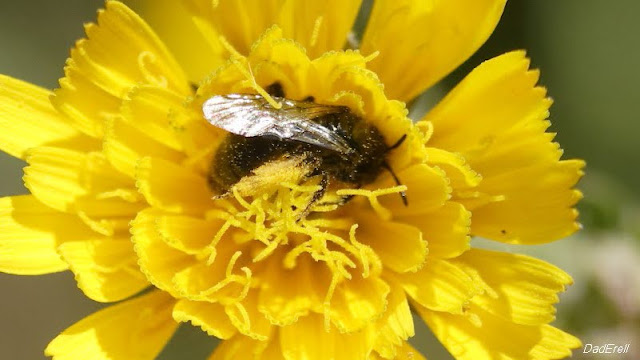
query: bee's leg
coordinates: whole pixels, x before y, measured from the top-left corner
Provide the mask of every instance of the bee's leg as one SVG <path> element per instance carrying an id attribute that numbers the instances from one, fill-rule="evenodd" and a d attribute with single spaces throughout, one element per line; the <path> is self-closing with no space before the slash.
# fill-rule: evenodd
<path id="1" fill-rule="evenodd" d="M 393 145 L 389 146 L 386 150 L 386 152 L 388 152 L 397 148 L 403 144 L 407 137 L 407 134 L 405 134 L 401 136 L 399 140 L 396 141 Z"/>
<path id="2" fill-rule="evenodd" d="M 389 164 L 386 161 L 382 164 L 385 169 L 389 171 L 389 172 L 392 176 L 397 186 L 398 185 L 402 185 L 402 184 L 399 179 L 393 171 Z M 406 192 L 401 190 L 400 195 L 405 206 L 408 206 L 408 202 L 406 194 Z M 403 137 L 401 140 L 405 139 Z"/>
<path id="3" fill-rule="evenodd" d="M 305 208 L 300 214 L 298 218 L 298 221 L 308 215 L 310 211 L 312 206 L 324 196 L 328 187 L 329 182 L 328 181 L 328 175 L 326 172 L 322 172 L 321 175 L 322 177 L 319 183 L 320 187 L 317 191 L 315 191 L 312 197 L 309 202 Z"/>

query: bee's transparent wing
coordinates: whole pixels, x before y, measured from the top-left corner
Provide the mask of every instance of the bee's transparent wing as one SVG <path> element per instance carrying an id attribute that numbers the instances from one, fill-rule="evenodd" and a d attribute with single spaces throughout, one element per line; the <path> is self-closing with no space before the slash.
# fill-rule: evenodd
<path id="1" fill-rule="evenodd" d="M 213 96 L 203 103 L 203 113 L 208 122 L 215 126 L 235 134 L 247 137 L 261 136 L 303 142 L 346 154 L 353 151 L 345 139 L 338 134 L 312 120 L 321 116 L 346 112 L 347 108 L 340 106 L 323 105 L 277 98 L 282 104 L 282 109 L 275 109 L 261 95 L 236 94 Z"/>

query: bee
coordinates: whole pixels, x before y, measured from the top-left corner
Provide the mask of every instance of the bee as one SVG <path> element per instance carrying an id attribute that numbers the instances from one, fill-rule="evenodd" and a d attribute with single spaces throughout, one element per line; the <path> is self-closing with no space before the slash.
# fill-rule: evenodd
<path id="1" fill-rule="evenodd" d="M 321 176 L 320 189 L 312 197 L 307 208 L 322 198 L 330 184 L 335 182 L 357 187 L 372 183 L 385 168 L 399 185 L 400 181 L 387 162 L 388 153 L 401 145 L 405 139 L 405 134 L 391 146 L 387 145 L 383 136 L 377 128 L 352 112 L 348 107 L 342 106 L 317 104 L 312 97 L 299 101 L 285 98 L 281 86 L 276 83 L 266 89 L 283 105 L 280 109 L 273 108 L 262 95 L 244 94 L 217 95 L 206 100 L 202 107 L 204 118 L 212 125 L 229 132 L 215 153 L 208 179 L 211 189 L 218 194 L 225 194 L 236 184 L 253 173 L 260 167 L 273 161 L 294 158 L 299 159 L 311 168 L 306 177 Z M 402 200 L 407 205 L 406 193 L 401 192 Z"/>

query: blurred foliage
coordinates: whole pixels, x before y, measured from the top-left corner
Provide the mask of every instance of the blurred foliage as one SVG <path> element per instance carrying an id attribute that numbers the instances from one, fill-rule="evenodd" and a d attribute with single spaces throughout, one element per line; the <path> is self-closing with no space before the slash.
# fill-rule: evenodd
<path id="1" fill-rule="evenodd" d="M 637 44 L 640 25 L 636 18 L 640 11 L 640 2 L 633 0 L 602 1 L 598 0 L 509 1 L 501 22 L 492 37 L 473 57 L 414 104 L 413 114 L 422 114 L 479 63 L 503 52 L 526 48 L 534 66 L 541 69 L 541 84 L 547 87 L 555 102 L 552 108 L 552 130 L 559 132 L 557 139 L 566 151 L 565 158 L 578 157 L 587 160 L 587 174 L 580 186 L 586 196 L 579 206 L 585 231 L 565 241 L 536 247 L 512 247 L 494 243 L 490 245 L 501 250 L 529 253 L 552 262 L 567 270 L 577 283 L 565 294 L 559 308 L 557 325 L 578 335 L 584 342 L 637 340 L 640 336 L 640 318 L 620 308 L 621 298 L 640 288 L 631 263 L 609 274 L 604 271 L 618 265 L 623 257 L 594 256 L 609 249 L 603 246 L 603 239 L 626 244 L 624 250 L 637 255 L 640 231 L 640 190 L 637 186 L 640 170 L 637 165 L 640 145 L 636 138 L 640 132 L 638 86 L 640 82 L 640 48 Z M 102 0 L 28 1 L 0 1 L 0 72 L 50 88 L 57 87 L 57 79 L 63 75 L 63 64 L 74 41 L 83 35 L 81 23 L 93 20 Z M 64 328 L 100 307 L 82 296 L 69 273 L 39 277 L 21 278 L 0 274 L 0 285 L 3 290 L 0 314 L 3 335 L 0 339 L 4 359 L 43 359 L 42 351 L 48 340 Z M 189 325 L 182 325 L 159 359 L 203 359 L 216 344 L 200 330 Z M 26 193 L 21 181 L 22 162 L 0 153 L 0 195 Z M 411 342 L 432 359 L 451 358 L 420 320 L 415 318 L 417 336 Z M 630 279 L 625 294 L 612 290 L 611 284 L 625 276 Z M 596 359 L 595 355 L 584 355 L 576 350 L 575 358 Z M 485 244 L 480 239 L 473 244 Z M 361 15 L 359 26 L 364 26 Z"/>
<path id="2" fill-rule="evenodd" d="M 177 359 L 186 360 L 207 359 L 216 346 L 221 341 L 208 335 L 198 327 L 195 327 L 190 324 L 181 324 L 172 338 L 157 358 L 157 360 L 173 360 Z"/>
<path id="3" fill-rule="evenodd" d="M 587 283 L 586 291 L 579 301 L 574 304 L 570 309 L 566 309 L 563 313 L 563 321 L 567 323 L 571 328 L 580 333 L 584 333 L 593 328 L 603 328 L 613 326 L 620 321 L 620 315 L 615 306 L 606 296 L 603 292 L 601 288 L 594 279 L 589 279 Z M 598 311 L 593 311 L 593 309 L 598 309 Z M 589 317 L 584 315 L 589 313 Z"/>

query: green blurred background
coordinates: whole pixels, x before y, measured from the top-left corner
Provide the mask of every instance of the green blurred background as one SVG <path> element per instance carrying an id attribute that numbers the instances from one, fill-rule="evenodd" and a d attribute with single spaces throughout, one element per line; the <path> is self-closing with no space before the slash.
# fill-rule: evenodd
<path id="1" fill-rule="evenodd" d="M 574 277 L 576 283 L 562 297 L 555 324 L 579 336 L 585 344 L 630 343 L 632 353 L 626 356 L 582 354 L 580 350 L 573 352 L 576 359 L 640 359 L 640 191 L 638 187 L 640 143 L 637 138 L 640 133 L 640 45 L 640 2 L 633 0 L 552 0 L 522 1 L 512 0 L 507 6 L 500 25 L 485 46 L 459 69 L 423 97 L 424 104 L 432 104 L 475 66 L 484 60 L 509 50 L 526 48 L 534 66 L 542 70 L 542 82 L 554 99 L 551 120 L 567 158 L 578 157 L 588 160 L 587 174 L 579 186 L 586 195 L 580 206 L 584 232 L 559 242 L 536 247 L 517 247 L 493 244 L 477 239 L 474 245 L 532 254 L 562 267 Z M 56 88 L 69 49 L 77 39 L 83 36 L 82 23 L 94 20 L 96 10 L 104 3 L 99 0 L 40 0 L 16 1 L 0 0 L 0 72 L 49 88 Z M 69 325 L 98 309 L 102 306 L 86 299 L 77 288 L 70 272 L 44 276 L 24 277 L 0 274 L 0 358 L 13 360 L 44 359 L 43 350 L 50 339 Z M 216 345 L 196 329 L 183 325 L 160 359 L 202 359 Z M 0 196 L 27 193 L 21 182 L 22 162 L 0 153 Z M 450 359 L 420 322 L 416 321 L 417 335 L 412 342 L 432 359 Z"/>

